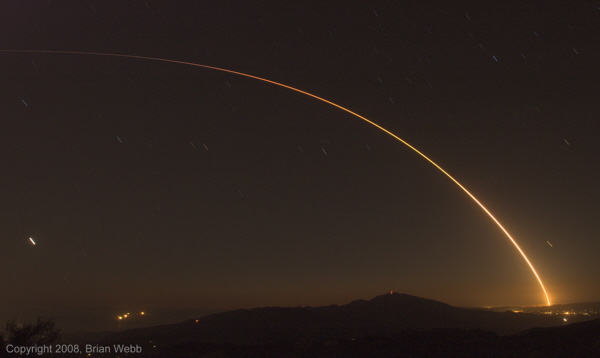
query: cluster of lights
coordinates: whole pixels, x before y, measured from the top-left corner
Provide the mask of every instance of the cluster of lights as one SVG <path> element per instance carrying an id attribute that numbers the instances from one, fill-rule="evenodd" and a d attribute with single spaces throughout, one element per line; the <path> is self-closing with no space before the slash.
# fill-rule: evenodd
<path id="1" fill-rule="evenodd" d="M 128 312 L 128 313 L 121 315 L 117 316 L 118 320 L 123 320 L 129 318 L 131 315 L 132 317 L 131 313 Z M 139 315 L 141 316 L 145 315 L 145 312 L 141 311 Z"/>

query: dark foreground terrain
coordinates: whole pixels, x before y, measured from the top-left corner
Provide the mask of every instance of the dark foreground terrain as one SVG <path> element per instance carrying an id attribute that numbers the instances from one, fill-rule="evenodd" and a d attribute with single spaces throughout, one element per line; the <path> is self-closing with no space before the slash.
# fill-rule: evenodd
<path id="1" fill-rule="evenodd" d="M 225 312 L 179 323 L 124 331 L 95 342 L 86 342 L 80 345 L 82 351 L 93 357 L 336 357 L 600 357 L 600 319 L 567 324 L 561 316 L 526 313 L 500 312 L 452 307 L 444 303 L 403 294 L 391 293 L 368 300 L 360 300 L 341 306 L 281 308 L 260 308 Z M 116 352 L 118 347 L 133 352 L 126 354 Z"/>
<path id="2" fill-rule="evenodd" d="M 306 344 L 285 342 L 262 345 L 243 345 L 196 343 L 190 342 L 158 347 L 139 356 L 162 357 L 324 357 L 489 357 L 583 357 L 595 358 L 600 357 L 600 319 L 592 321 L 582 322 L 563 327 L 536 329 L 520 334 L 508 336 L 499 336 L 495 333 L 478 330 L 448 329 L 439 329 L 428 331 L 407 331 L 390 337 L 384 336 L 376 336 L 350 340 L 327 340 Z"/>

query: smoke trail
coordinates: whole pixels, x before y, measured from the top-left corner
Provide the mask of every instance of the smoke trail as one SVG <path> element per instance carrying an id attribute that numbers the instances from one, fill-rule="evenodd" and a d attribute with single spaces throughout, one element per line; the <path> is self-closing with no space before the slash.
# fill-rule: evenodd
<path id="1" fill-rule="evenodd" d="M 115 57 L 140 59 L 187 65 L 215 70 L 238 75 L 255 79 L 289 89 L 303 94 L 309 96 L 336 107 L 364 121 L 386 133 L 405 145 L 429 162 L 450 179 L 472 199 L 492 220 L 512 243 L 521 255 L 529 267 L 536 278 L 545 296 L 548 306 L 551 305 L 550 297 L 541 279 L 533 265 L 516 241 L 502 225 L 484 205 L 459 182 L 435 162 L 413 146 L 385 128 L 366 118 L 350 110 L 335 103 L 305 91 L 287 85 L 263 78 L 240 72 L 211 66 L 188 62 L 166 59 L 142 56 L 105 53 L 65 51 L 29 50 L 0 50 L 0 52 L 23 53 L 44 53 L 61 54 L 84 55 Z"/>

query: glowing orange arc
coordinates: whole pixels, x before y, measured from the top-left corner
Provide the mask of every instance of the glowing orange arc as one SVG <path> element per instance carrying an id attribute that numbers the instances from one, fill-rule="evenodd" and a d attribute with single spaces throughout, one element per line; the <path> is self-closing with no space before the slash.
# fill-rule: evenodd
<path id="1" fill-rule="evenodd" d="M 65 51 L 29 50 L 0 50 L 0 52 L 25 53 L 43 53 L 66 54 L 91 55 L 129 58 L 150 60 L 194 66 L 204 68 L 230 73 L 263 81 L 295 91 L 322 101 L 336 107 L 353 115 L 386 133 L 402 143 L 411 149 L 433 165 L 450 179 L 470 197 L 494 222 L 514 245 L 528 265 L 535 276 L 541 287 L 545 296 L 548 306 L 552 305 L 544 284 L 531 262 L 515 240 L 501 224 L 483 204 L 461 184 L 453 177 L 436 163 L 420 151 L 390 131 L 370 120 L 348 109 L 330 101 L 310 93 L 287 85 L 263 78 L 235 71 L 211 66 L 188 62 L 166 59 L 132 55 L 87 52 Z"/>

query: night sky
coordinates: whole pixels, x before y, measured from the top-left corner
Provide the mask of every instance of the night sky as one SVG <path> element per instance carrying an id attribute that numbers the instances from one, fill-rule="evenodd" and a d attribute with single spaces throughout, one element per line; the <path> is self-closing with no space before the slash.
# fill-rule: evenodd
<path id="1" fill-rule="evenodd" d="M 542 290 L 518 251 L 483 211 L 448 178 L 406 146 L 376 128 L 331 105 L 275 85 L 237 75 L 185 65 L 138 59 L 69 54 L 1 52 L 0 117 L 0 319 L 40 312 L 58 316 L 71 307 L 112 311 L 176 309 L 231 309 L 251 307 L 344 304 L 359 298 L 368 299 L 392 290 L 463 306 L 533 305 L 546 303 Z M 0 49 L 96 52 L 146 56 L 203 64 L 243 72 L 299 88 L 350 109 L 387 128 L 437 162 L 482 201 L 516 239 L 539 272 L 554 303 L 600 301 L 599 141 L 600 91 L 600 1 L 510 1 L 488 2 L 416 1 L 183 1 L 58 1 L 6 1 L 0 7 Z"/>

